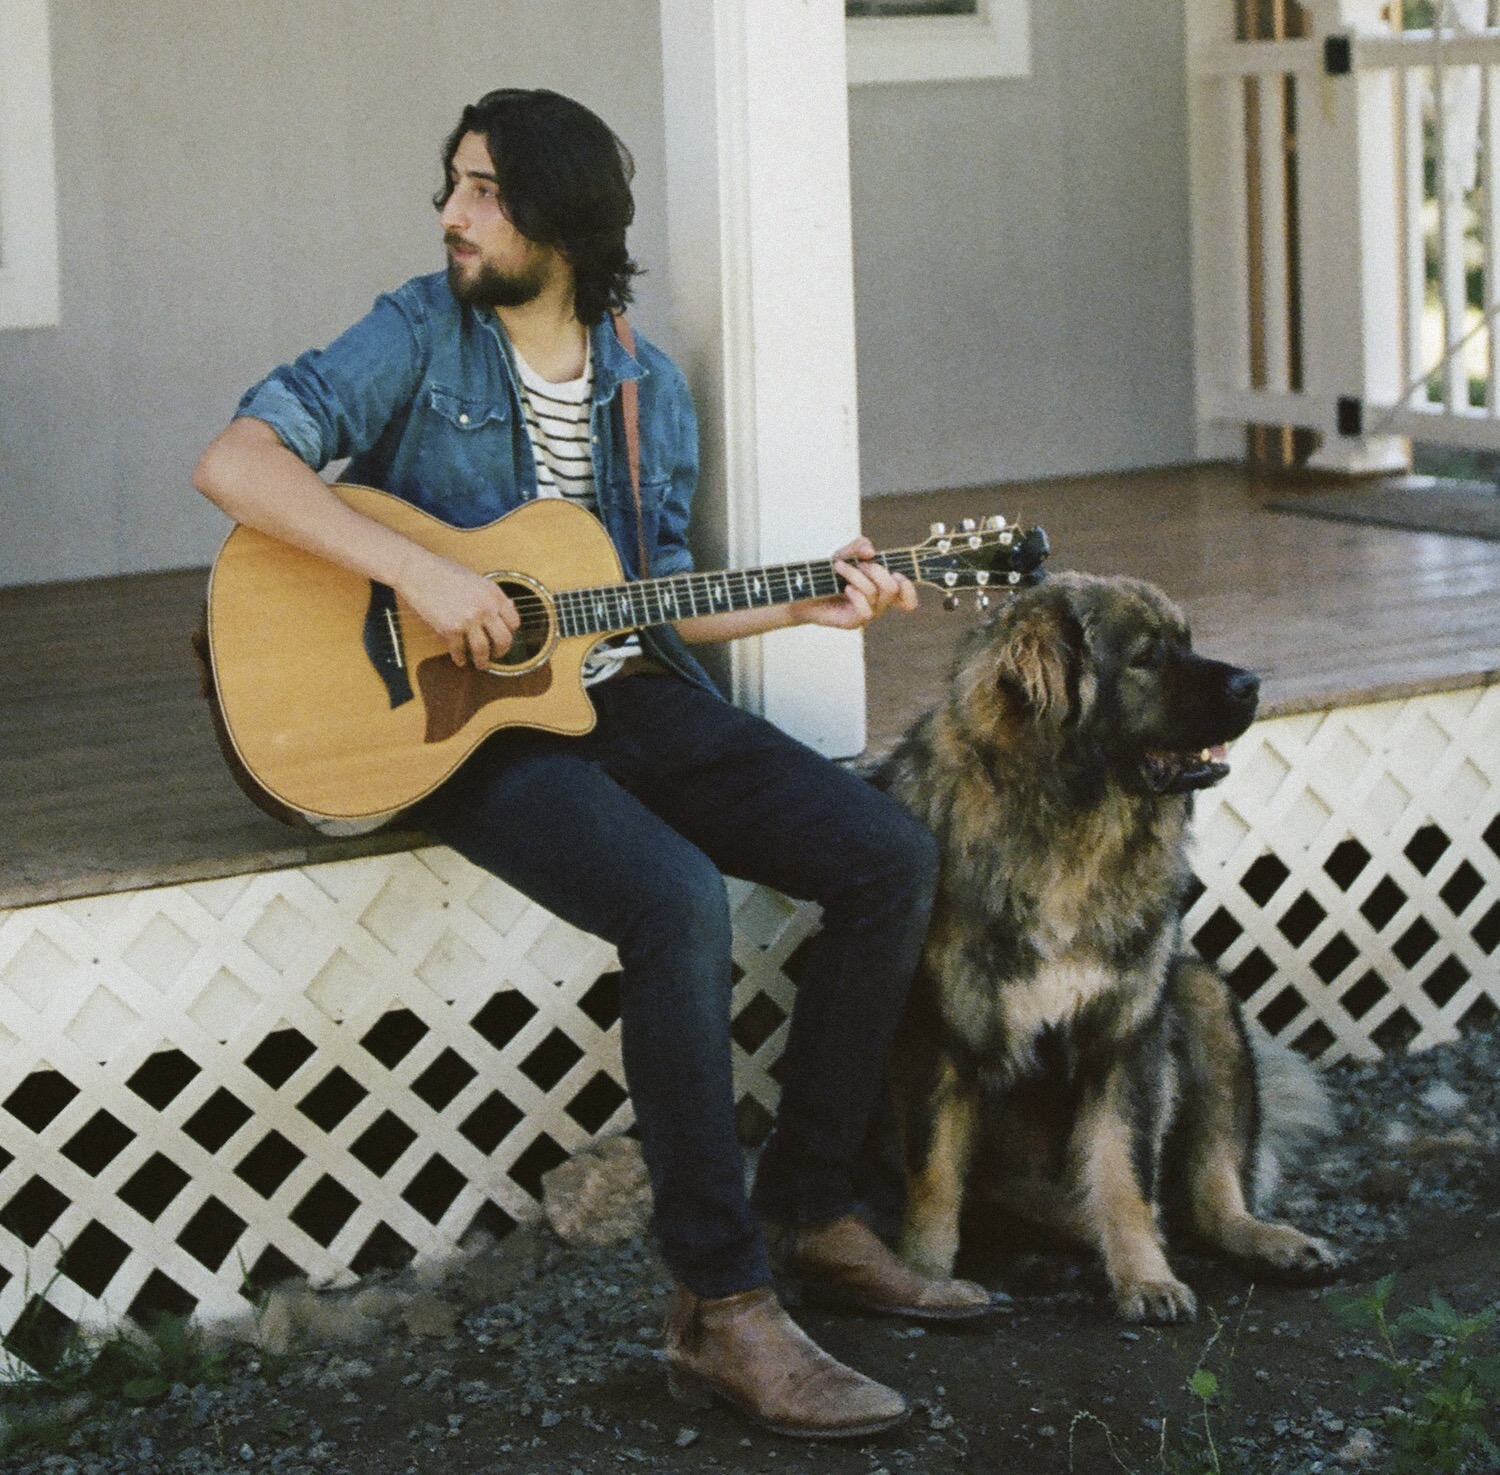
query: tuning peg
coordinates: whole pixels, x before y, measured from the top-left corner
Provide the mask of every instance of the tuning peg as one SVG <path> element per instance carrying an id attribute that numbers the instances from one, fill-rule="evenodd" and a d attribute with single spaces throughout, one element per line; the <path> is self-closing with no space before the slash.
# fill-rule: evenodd
<path id="1" fill-rule="evenodd" d="M 991 605 L 991 600 L 988 593 L 981 592 L 976 595 L 975 605 L 976 610 L 982 613 L 988 610 Z"/>
<path id="2" fill-rule="evenodd" d="M 971 533 L 977 530 L 978 525 L 975 519 L 971 518 L 963 518 L 958 525 L 958 530 L 963 533 Z"/>
<path id="3" fill-rule="evenodd" d="M 934 537 L 942 537 L 948 532 L 947 526 L 944 522 L 936 521 L 930 524 L 930 535 Z"/>
<path id="4" fill-rule="evenodd" d="M 999 532 L 1006 526 L 1006 519 L 998 514 L 984 518 L 983 530 L 987 532 Z"/>
<path id="5" fill-rule="evenodd" d="M 960 600 L 957 593 L 951 592 L 944 597 L 943 603 L 945 610 L 951 611 L 956 610 L 959 606 Z"/>

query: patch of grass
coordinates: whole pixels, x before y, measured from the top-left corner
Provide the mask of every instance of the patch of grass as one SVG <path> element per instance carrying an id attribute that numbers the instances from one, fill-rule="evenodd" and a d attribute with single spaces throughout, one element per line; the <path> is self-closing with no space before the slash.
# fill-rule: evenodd
<path id="1" fill-rule="evenodd" d="M 145 1329 L 124 1329 L 100 1340 L 73 1330 L 65 1339 L 46 1334 L 39 1313 L 29 1326 L 24 1315 L 5 1342 L 11 1356 L 10 1383 L 0 1384 L 0 1456 L 65 1448 L 75 1425 L 86 1416 L 115 1406 L 152 1403 L 164 1398 L 175 1384 L 215 1386 L 229 1381 L 230 1369 L 226 1352 L 206 1339 L 200 1327 L 189 1319 L 163 1315 Z"/>
<path id="2" fill-rule="evenodd" d="M 1468 1316 L 1434 1293 L 1429 1305 L 1413 1307 L 1392 1316 L 1390 1303 L 1396 1277 L 1387 1275 L 1367 1295 L 1335 1302 L 1334 1312 L 1347 1327 L 1373 1335 L 1377 1345 L 1373 1367 L 1362 1371 L 1355 1382 L 1360 1393 L 1385 1392 L 1395 1399 L 1379 1420 L 1390 1445 L 1390 1475 L 1457 1475 L 1471 1471 L 1491 1471 L 1500 1466 L 1500 1447 L 1493 1437 L 1500 1422 L 1500 1357 L 1491 1350 L 1497 1313 L 1494 1306 Z"/>
<path id="3" fill-rule="evenodd" d="M 1412 469 L 1414 474 L 1434 476 L 1443 479 L 1488 483 L 1500 486 L 1500 457 L 1491 452 L 1427 443 L 1415 443 L 1412 449 Z"/>

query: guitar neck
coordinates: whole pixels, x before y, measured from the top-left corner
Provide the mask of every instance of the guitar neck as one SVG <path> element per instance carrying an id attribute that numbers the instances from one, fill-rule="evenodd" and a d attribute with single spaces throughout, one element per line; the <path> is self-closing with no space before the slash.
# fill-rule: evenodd
<path id="1" fill-rule="evenodd" d="M 554 593 L 560 635 L 564 637 L 618 633 L 681 620 L 840 594 L 845 584 L 830 560 L 787 563 L 743 570 L 685 574 L 627 583 Z M 915 579 L 918 573 L 916 549 L 879 553 L 873 561 Z"/>

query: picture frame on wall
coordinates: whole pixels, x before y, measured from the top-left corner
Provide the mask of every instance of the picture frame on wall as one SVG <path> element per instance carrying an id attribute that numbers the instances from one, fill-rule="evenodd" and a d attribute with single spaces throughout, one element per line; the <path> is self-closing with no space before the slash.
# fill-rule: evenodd
<path id="1" fill-rule="evenodd" d="M 1029 0 L 845 0 L 849 85 L 1030 76 L 1031 70 Z"/>

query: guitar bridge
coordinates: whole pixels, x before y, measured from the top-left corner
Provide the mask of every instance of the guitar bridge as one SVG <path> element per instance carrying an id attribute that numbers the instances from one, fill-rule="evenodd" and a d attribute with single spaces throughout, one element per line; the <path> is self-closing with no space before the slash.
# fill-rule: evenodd
<path id="1" fill-rule="evenodd" d="M 383 584 L 371 581 L 371 597 L 364 622 L 363 645 L 372 665 L 386 687 L 391 709 L 396 708 L 415 698 L 406 666 L 405 654 L 396 608 L 396 596 L 393 589 Z"/>

